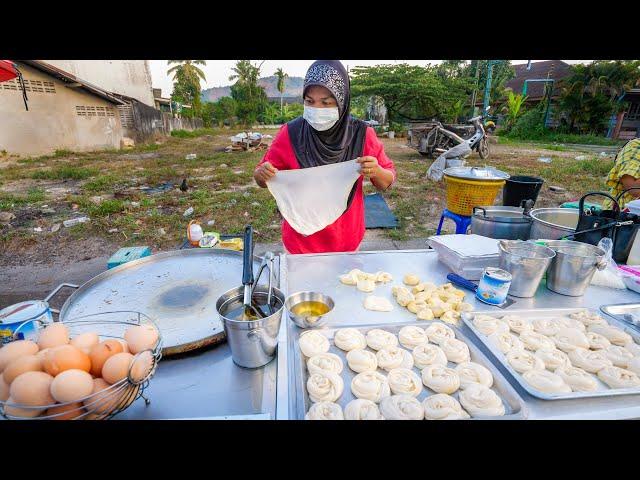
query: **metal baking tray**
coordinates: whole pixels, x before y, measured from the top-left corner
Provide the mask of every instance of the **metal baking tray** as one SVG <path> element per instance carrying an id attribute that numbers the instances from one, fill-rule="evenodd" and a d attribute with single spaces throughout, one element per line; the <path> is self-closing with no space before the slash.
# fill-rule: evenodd
<path id="1" fill-rule="evenodd" d="M 624 303 L 622 304 L 617 304 L 601 305 L 600 310 L 608 316 L 613 318 L 628 327 L 633 329 L 637 332 L 640 332 L 640 303 Z"/>
<path id="2" fill-rule="evenodd" d="M 505 355 L 488 341 L 486 336 L 477 330 L 473 324 L 472 319 L 475 314 L 487 315 L 497 318 L 501 318 L 507 315 L 521 316 L 533 320 L 539 318 L 546 318 L 562 316 L 567 316 L 572 313 L 583 311 L 599 312 L 586 308 L 551 308 L 547 309 L 511 310 L 503 312 L 481 311 L 466 312 L 462 314 L 462 320 L 486 347 L 497 361 L 504 367 L 521 387 L 532 396 L 544 400 L 559 400 L 626 395 L 640 394 L 640 387 L 624 389 L 611 389 L 594 374 L 590 374 L 598 381 L 599 389 L 592 392 L 578 392 L 554 394 L 542 392 L 534 388 L 525 381 L 520 374 L 513 369 L 507 360 Z M 640 334 L 615 318 L 605 319 L 612 325 L 620 328 L 629 334 L 636 343 L 640 343 Z"/>
<path id="3" fill-rule="evenodd" d="M 454 331 L 457 338 L 463 341 L 468 345 L 472 361 L 484 366 L 492 373 L 494 380 L 492 388 L 501 398 L 505 407 L 505 415 L 500 417 L 486 417 L 481 419 L 527 419 L 527 410 L 524 402 L 507 380 L 495 367 L 479 349 L 470 338 L 453 325 L 449 325 Z M 329 353 L 334 353 L 342 359 L 344 368 L 341 374 L 344 384 L 344 390 L 341 396 L 336 402 L 344 408 L 349 402 L 357 398 L 352 393 L 350 387 L 352 379 L 358 374 L 349 368 L 346 359 L 346 353 L 333 344 L 333 338 L 336 331 L 348 327 L 355 328 L 365 334 L 369 330 L 375 328 L 386 330 L 397 335 L 401 328 L 408 325 L 412 325 L 427 328 L 433 321 L 417 321 L 405 323 L 390 323 L 384 324 L 376 323 L 368 325 L 342 325 L 338 327 L 315 330 L 326 336 L 330 341 Z M 295 360 L 295 373 L 292 377 L 295 382 L 294 388 L 296 401 L 295 418 L 302 420 L 312 404 L 307 392 L 306 383 L 309 375 L 306 367 L 306 363 L 298 345 L 299 334 L 306 330 L 299 330 L 293 343 Z M 433 392 L 423 385 L 423 390 L 417 398 L 421 402 Z M 420 376 L 420 370 L 415 366 L 412 370 Z M 454 367 L 458 364 L 449 362 L 448 367 Z M 459 391 L 451 395 L 457 399 Z M 385 374 L 389 373 L 378 368 L 378 371 Z"/>

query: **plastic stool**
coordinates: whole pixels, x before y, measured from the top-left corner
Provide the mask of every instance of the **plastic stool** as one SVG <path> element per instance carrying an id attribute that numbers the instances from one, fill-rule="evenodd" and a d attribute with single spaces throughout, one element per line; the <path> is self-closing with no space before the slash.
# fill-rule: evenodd
<path id="1" fill-rule="evenodd" d="M 452 212 L 447 209 L 445 209 L 442 214 L 439 223 L 437 230 L 436 235 L 440 235 L 443 223 L 445 218 L 448 218 L 454 221 L 456 225 L 456 234 L 466 234 L 469 227 L 471 223 L 471 216 L 458 215 Z"/>

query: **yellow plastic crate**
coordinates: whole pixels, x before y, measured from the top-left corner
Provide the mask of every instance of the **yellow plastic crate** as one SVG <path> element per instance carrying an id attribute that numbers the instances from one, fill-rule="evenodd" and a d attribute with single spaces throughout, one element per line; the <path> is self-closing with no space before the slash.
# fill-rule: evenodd
<path id="1" fill-rule="evenodd" d="M 453 213 L 466 216 L 472 216 L 473 206 L 493 205 L 494 201 L 503 185 L 505 184 L 505 180 L 485 180 L 481 181 L 452 177 L 445 175 L 446 193 L 447 209 Z"/>

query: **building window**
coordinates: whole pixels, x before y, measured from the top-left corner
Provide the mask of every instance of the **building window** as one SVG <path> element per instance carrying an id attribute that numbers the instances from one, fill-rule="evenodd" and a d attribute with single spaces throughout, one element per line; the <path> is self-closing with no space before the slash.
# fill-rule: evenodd
<path id="1" fill-rule="evenodd" d="M 48 81 L 32 80 L 24 79 L 24 87 L 26 92 L 35 93 L 56 93 L 55 86 L 54 82 Z M 9 81 L 3 82 L 0 86 L 3 90 L 7 90 L 20 91 L 22 90 L 17 79 L 13 79 Z"/>
<path id="2" fill-rule="evenodd" d="M 121 123 L 123 128 L 133 128 L 134 126 L 132 107 L 131 105 L 123 105 L 117 107 L 120 115 Z"/>
<path id="3" fill-rule="evenodd" d="M 91 117 L 96 117 L 94 116 L 103 117 L 114 117 L 115 114 L 112 108 L 108 107 L 98 106 L 76 106 L 76 113 L 78 116 Z"/>
<path id="4" fill-rule="evenodd" d="M 632 103 L 629 108 L 624 118 L 624 120 L 635 121 L 639 121 L 640 119 L 640 103 Z"/>

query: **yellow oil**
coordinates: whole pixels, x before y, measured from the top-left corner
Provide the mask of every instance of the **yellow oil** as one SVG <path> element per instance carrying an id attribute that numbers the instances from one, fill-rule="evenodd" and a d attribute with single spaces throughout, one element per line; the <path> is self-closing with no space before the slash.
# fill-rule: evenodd
<path id="1" fill-rule="evenodd" d="M 315 301 L 304 301 L 292 307 L 291 311 L 295 316 L 300 317 L 320 316 L 325 314 L 329 312 L 329 307 L 325 304 L 321 302 Z"/>

